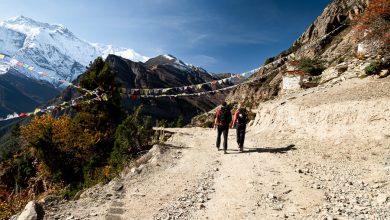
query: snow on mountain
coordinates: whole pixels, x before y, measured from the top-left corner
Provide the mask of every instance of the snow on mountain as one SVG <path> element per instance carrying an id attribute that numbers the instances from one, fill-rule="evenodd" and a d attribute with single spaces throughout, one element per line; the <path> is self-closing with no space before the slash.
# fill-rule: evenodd
<path id="1" fill-rule="evenodd" d="M 35 67 L 34 72 L 21 68 L 17 70 L 33 78 L 45 80 L 58 85 L 58 79 L 63 79 L 69 81 L 73 80 L 80 74 L 85 71 L 85 67 L 93 60 L 99 56 L 105 57 L 109 54 L 114 54 L 133 61 L 140 61 L 145 62 L 149 58 L 139 54 L 131 49 L 116 47 L 109 45 L 105 45 L 88 42 L 80 39 L 65 27 L 61 25 L 55 25 L 39 22 L 23 16 L 19 16 L 5 21 L 0 21 L 0 52 L 11 56 L 24 63 Z M 47 72 L 51 78 L 43 77 L 36 72 Z M 4 72 L 5 67 L 1 67 L 0 72 Z"/>
<path id="2" fill-rule="evenodd" d="M 94 43 L 90 44 L 93 45 L 101 53 L 103 58 L 106 58 L 109 54 L 113 54 L 136 62 L 138 61 L 145 62 L 150 58 L 139 54 L 132 49 L 123 48 L 119 47 L 115 47 L 111 45 L 106 45 Z"/>
<path id="3" fill-rule="evenodd" d="M 170 54 L 164 54 L 166 55 L 161 55 L 154 58 L 149 59 L 146 63 L 147 67 L 148 66 L 167 65 L 186 73 L 193 75 L 199 73 L 210 75 L 207 71 L 200 67 L 189 64 L 186 63 L 174 56 Z"/>

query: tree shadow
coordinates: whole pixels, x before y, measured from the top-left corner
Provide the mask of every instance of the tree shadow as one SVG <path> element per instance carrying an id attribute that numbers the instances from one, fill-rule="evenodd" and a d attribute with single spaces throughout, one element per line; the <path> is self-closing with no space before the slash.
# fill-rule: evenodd
<path id="1" fill-rule="evenodd" d="M 296 150 L 296 148 L 294 144 L 291 144 L 285 147 L 273 147 L 255 148 L 244 148 L 244 151 L 239 153 L 256 153 L 254 152 L 261 153 L 267 153 L 282 154 L 287 153 L 287 152 Z"/>

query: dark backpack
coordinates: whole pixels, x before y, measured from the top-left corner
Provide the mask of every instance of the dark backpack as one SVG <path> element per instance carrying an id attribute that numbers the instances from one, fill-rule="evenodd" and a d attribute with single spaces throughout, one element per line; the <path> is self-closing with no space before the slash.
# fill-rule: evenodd
<path id="1" fill-rule="evenodd" d="M 232 118 L 231 117 L 231 113 L 228 107 L 222 107 L 219 114 L 218 121 L 224 125 L 229 125 L 229 122 L 230 124 Z"/>
<path id="2" fill-rule="evenodd" d="M 248 115 L 246 109 L 242 108 L 240 108 L 238 114 L 237 120 L 237 124 L 245 125 L 247 122 Z"/>

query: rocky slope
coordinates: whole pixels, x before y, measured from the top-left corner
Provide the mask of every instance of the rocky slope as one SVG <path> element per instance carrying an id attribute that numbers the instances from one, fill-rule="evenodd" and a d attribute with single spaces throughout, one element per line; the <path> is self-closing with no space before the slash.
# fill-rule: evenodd
<path id="1" fill-rule="evenodd" d="M 182 61 L 171 55 L 162 55 L 151 59 L 145 63 L 132 61 L 115 55 L 109 55 L 105 60 L 116 74 L 116 79 L 122 88 L 128 91 L 131 89 L 143 89 L 166 88 L 171 88 L 199 84 L 212 81 L 220 78 L 220 76 L 212 74 L 201 68 L 186 64 Z M 201 113 L 207 112 L 217 106 L 227 95 L 221 92 L 217 94 L 204 96 L 178 97 L 142 98 L 133 101 L 130 97 L 122 97 L 122 105 L 126 110 L 131 111 L 139 105 L 143 105 L 145 114 L 149 115 L 158 120 L 163 119 L 170 121 L 176 120 L 180 115 L 184 117 L 185 122 L 189 122 L 192 117 Z M 59 103 L 64 100 L 67 101 L 79 95 L 74 88 L 68 88 L 62 93 L 61 98 L 54 102 Z M 210 90 L 211 88 L 204 87 L 204 90 Z M 189 93 L 196 91 L 185 91 Z"/>
<path id="2" fill-rule="evenodd" d="M 351 22 L 355 17 L 363 12 L 367 6 L 367 0 L 335 0 L 325 8 L 323 12 L 313 23 L 293 44 L 289 49 L 268 60 L 270 62 L 281 59 L 287 55 L 294 53 L 296 61 L 305 58 L 321 61 L 325 68 L 331 67 L 344 62 L 344 64 L 349 65 L 351 60 L 356 57 L 358 43 L 356 39 L 355 34 L 351 26 Z M 264 69 L 254 74 L 253 78 L 260 77 L 264 75 L 269 75 L 266 80 L 257 81 L 251 85 L 244 85 L 231 92 L 226 99 L 230 102 L 237 102 L 241 100 L 245 100 L 247 107 L 256 106 L 263 101 L 271 99 L 280 94 L 282 79 L 282 75 L 285 71 L 285 66 L 286 60 L 282 60 L 275 65 Z M 365 42 L 369 45 L 365 46 L 369 48 L 371 44 L 376 44 L 376 42 Z"/>
<path id="3" fill-rule="evenodd" d="M 386 219 L 390 217 L 390 164 L 389 105 L 390 101 L 387 92 L 390 88 L 389 78 L 381 79 L 371 77 L 364 79 L 351 79 L 325 85 L 263 103 L 256 111 L 257 117 L 248 129 L 244 153 L 238 153 L 235 143 L 235 134 L 231 129 L 227 156 L 215 148 L 215 131 L 211 129 L 194 128 L 176 129 L 165 129 L 165 135 L 172 134 L 165 146 L 156 146 L 147 154 L 132 164 L 116 179 L 105 185 L 98 185 L 79 194 L 80 198 L 74 201 L 64 201 L 56 197 L 49 197 L 39 200 L 45 211 L 45 219 L 219 219 Z"/>
<path id="4" fill-rule="evenodd" d="M 12 70 L 5 74 L 0 75 L 0 117 L 3 117 L 9 114 L 16 112 L 20 113 L 25 112 L 29 112 L 33 111 L 36 107 L 45 103 L 56 96 L 60 92 L 47 82 L 39 81 L 26 77 Z"/>
<path id="5" fill-rule="evenodd" d="M 354 37 L 354 31 L 351 30 L 351 21 L 358 15 L 364 12 L 368 4 L 368 0 L 334 0 L 331 4 L 326 7 L 323 12 L 303 34 L 296 40 L 292 46 L 295 50 L 296 55 L 300 57 L 308 57 L 326 60 L 330 65 L 338 62 L 340 58 L 346 59 L 355 56 L 358 41 Z M 327 34 L 332 33 L 331 36 Z"/>

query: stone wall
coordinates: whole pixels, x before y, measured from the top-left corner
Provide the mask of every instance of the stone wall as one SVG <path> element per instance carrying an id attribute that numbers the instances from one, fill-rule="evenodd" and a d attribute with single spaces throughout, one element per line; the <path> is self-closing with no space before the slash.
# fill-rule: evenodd
<path id="1" fill-rule="evenodd" d="M 282 91 L 285 92 L 293 90 L 293 91 L 298 90 L 300 89 L 302 84 L 303 78 L 301 75 L 296 75 L 288 74 L 283 76 Z"/>

